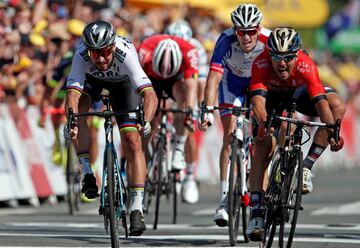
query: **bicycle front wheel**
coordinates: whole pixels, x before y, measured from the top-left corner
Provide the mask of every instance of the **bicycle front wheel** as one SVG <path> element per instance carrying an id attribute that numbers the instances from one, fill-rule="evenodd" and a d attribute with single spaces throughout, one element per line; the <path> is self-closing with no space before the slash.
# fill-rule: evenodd
<path id="1" fill-rule="evenodd" d="M 275 151 L 269 166 L 268 168 L 269 172 L 269 182 L 265 197 L 265 222 L 263 242 L 263 246 L 267 248 L 271 248 L 275 234 L 278 221 L 278 215 L 277 211 L 278 207 L 278 203 L 280 199 L 281 187 L 280 189 L 281 177 L 280 170 L 281 162 L 281 158 L 282 152 L 281 148 L 277 147 Z"/>
<path id="2" fill-rule="evenodd" d="M 228 225 L 229 229 L 229 238 L 231 246 L 235 246 L 237 241 L 240 217 L 240 213 L 241 201 L 240 202 L 241 194 L 240 167 L 241 159 L 239 159 L 239 148 L 238 150 L 239 141 L 235 139 L 231 146 L 231 152 L 229 172 L 229 178 L 228 201 L 228 209 L 229 221 Z"/>
<path id="3" fill-rule="evenodd" d="M 284 243 L 283 237 L 285 236 L 285 223 L 290 222 L 290 229 L 288 235 L 286 246 L 287 248 L 291 247 L 296 227 L 298 216 L 299 211 L 301 207 L 302 194 L 303 164 L 303 156 L 302 151 L 297 151 L 294 156 L 289 159 L 290 164 L 289 167 L 290 169 L 285 179 L 285 182 L 283 186 L 283 201 L 285 204 L 283 208 L 283 217 L 284 221 L 280 224 L 279 243 Z"/>
<path id="4" fill-rule="evenodd" d="M 72 146 L 70 142 L 66 145 L 66 170 L 67 192 L 67 200 L 69 212 L 70 215 L 74 215 L 76 211 L 80 210 L 79 209 L 80 195 L 80 191 L 79 180 L 80 176 L 78 175 L 79 171 L 77 170 L 76 169 L 77 165 L 76 167 L 74 160 L 74 151 Z"/>
<path id="5" fill-rule="evenodd" d="M 106 199 L 105 208 L 108 210 L 105 218 L 109 218 L 110 225 L 111 245 L 112 248 L 118 248 L 119 246 L 119 240 L 118 223 L 115 211 L 116 211 L 115 204 L 115 189 L 116 185 L 115 170 L 115 162 L 112 150 L 110 149 L 106 149 L 105 156 L 105 163 L 107 170 L 107 183 L 106 192 L 107 196 Z"/>

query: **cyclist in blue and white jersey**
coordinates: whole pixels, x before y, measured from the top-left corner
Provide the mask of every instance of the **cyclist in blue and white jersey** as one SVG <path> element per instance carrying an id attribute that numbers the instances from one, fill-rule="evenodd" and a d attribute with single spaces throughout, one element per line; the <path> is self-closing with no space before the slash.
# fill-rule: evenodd
<path id="1" fill-rule="evenodd" d="M 196 151 L 196 147 L 195 136 L 194 132 L 189 132 L 186 139 L 185 144 L 185 154 L 181 154 L 182 156 L 175 157 L 176 161 L 175 159 L 173 166 L 177 166 L 177 170 L 183 170 L 186 166 L 186 175 L 182 182 L 181 194 L 183 201 L 193 204 L 199 201 L 199 193 L 197 185 L 195 180 L 194 173 L 195 162 L 197 156 Z M 197 49 L 199 57 L 199 69 L 197 89 L 197 101 L 199 105 L 203 100 L 205 84 L 206 84 L 206 79 L 209 67 L 207 54 L 204 48 L 200 42 L 193 37 L 193 33 L 190 25 L 187 21 L 183 20 L 177 20 L 169 25 L 166 29 L 165 33 L 183 38 L 193 45 Z M 196 120 L 198 116 L 194 114 L 194 119 Z M 182 141 L 178 140 L 177 142 Z"/>
<path id="2" fill-rule="evenodd" d="M 207 106 L 214 106 L 218 95 L 219 106 L 244 106 L 248 89 L 250 83 L 252 63 L 259 54 L 264 50 L 268 36 L 270 31 L 260 26 L 262 19 L 262 12 L 253 4 L 240 4 L 231 14 L 231 19 L 234 26 L 226 30 L 221 34 L 216 43 L 210 64 L 210 69 L 206 84 L 204 99 Z M 230 149 L 229 145 L 231 141 L 232 133 L 234 129 L 235 117 L 231 115 L 231 111 L 220 111 L 221 119 L 224 131 L 223 142 L 220 157 L 220 203 L 215 213 L 214 220 L 218 226 L 227 226 L 228 222 L 227 203 L 227 190 L 228 192 L 227 172 Z M 213 124 L 214 118 L 213 113 L 207 113 L 200 128 L 205 131 L 209 126 Z M 248 202 L 249 199 L 243 199 Z"/>
<path id="3" fill-rule="evenodd" d="M 67 80 L 66 110 L 72 108 L 74 113 L 90 111 L 91 103 L 100 100 L 102 89 L 108 90 L 114 111 L 135 109 L 143 100 L 146 124 L 143 128 L 137 122 L 137 116 L 132 113 L 116 117 L 119 128 L 122 142 L 127 144 L 124 148 L 127 161 L 127 173 L 131 199 L 130 214 L 130 235 L 136 236 L 141 235 L 146 228 L 144 221 L 142 206 L 146 168 L 140 133 L 145 136 L 151 133 L 150 122 L 154 116 L 158 102 L 150 80 L 143 70 L 139 62 L 137 53 L 133 44 L 125 38 L 116 36 L 114 28 L 110 23 L 99 20 L 86 25 L 82 37 L 83 42 L 76 51 L 73 59 L 71 71 Z M 83 182 L 81 191 L 89 198 L 95 198 L 99 192 L 96 183 L 96 179 L 90 167 L 89 158 L 89 130 L 86 118 L 79 118 L 70 130 L 64 130 L 65 137 L 73 141 L 82 169 Z"/>

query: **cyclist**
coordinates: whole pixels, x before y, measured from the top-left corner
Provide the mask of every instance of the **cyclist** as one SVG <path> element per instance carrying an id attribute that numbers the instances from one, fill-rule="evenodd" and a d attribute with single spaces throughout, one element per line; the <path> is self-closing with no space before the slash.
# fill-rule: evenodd
<path id="1" fill-rule="evenodd" d="M 264 126 L 266 122 L 268 110 L 276 109 L 277 114 L 281 114 L 288 103 L 291 103 L 292 99 L 297 99 L 297 111 L 308 116 L 319 116 L 321 121 L 325 123 L 334 123 L 336 119 L 341 119 L 345 111 L 345 104 L 335 92 L 330 88 L 325 88 L 320 81 L 315 63 L 301 49 L 301 41 L 300 34 L 291 28 L 283 27 L 274 29 L 271 33 L 267 42 L 267 49 L 260 55 L 256 59 L 253 64 L 252 72 L 252 76 L 250 88 L 255 117 L 259 125 L 258 132 L 258 136 L 255 140 L 255 151 L 254 160 L 250 171 L 251 203 L 251 217 L 247 232 L 251 240 L 258 241 L 262 238 L 263 223 L 264 213 L 261 204 L 263 200 L 263 184 L 264 172 L 270 159 L 275 146 L 275 139 L 271 136 L 265 136 Z M 309 192 L 312 189 L 310 169 L 316 159 L 320 156 L 322 152 L 330 143 L 332 151 L 337 151 L 341 149 L 343 145 L 343 138 L 336 144 L 333 138 L 331 130 L 319 128 L 314 137 L 313 143 L 309 151 L 309 155 L 304 159 L 303 182 L 303 193 Z M 280 144 L 281 140 L 282 135 L 280 135 Z"/>
<path id="2" fill-rule="evenodd" d="M 194 38 L 190 24 L 184 20 L 179 20 L 172 23 L 166 28 L 165 33 L 183 38 L 197 48 L 199 57 L 199 71 L 197 89 L 197 104 L 201 103 L 203 100 L 204 91 L 208 69 L 208 61 L 207 54 L 204 48 L 199 41 Z M 195 132 L 189 132 L 187 138 L 185 145 L 185 153 L 186 171 L 186 175 L 182 182 L 181 194 L 183 201 L 193 204 L 199 201 L 199 193 L 197 185 L 195 181 L 194 173 L 196 157 L 197 157 L 196 151 Z M 195 121 L 198 116 L 195 113 L 194 115 Z"/>
<path id="3" fill-rule="evenodd" d="M 231 14 L 231 19 L 234 26 L 224 31 L 218 39 L 214 49 L 210 64 L 210 71 L 207 80 L 205 91 L 205 103 L 209 106 L 214 106 L 218 93 L 219 106 L 244 106 L 246 96 L 250 82 L 251 74 L 251 66 L 255 58 L 264 50 L 269 31 L 259 25 L 262 19 L 262 12 L 253 4 L 240 4 Z M 220 203 L 214 215 L 214 220 L 217 225 L 222 227 L 227 226 L 228 221 L 227 204 L 227 193 L 228 189 L 227 180 L 227 171 L 229 158 L 231 137 L 234 130 L 236 117 L 232 116 L 231 111 L 221 110 L 220 115 L 224 130 L 223 143 L 220 156 Z M 200 128 L 205 131 L 209 126 L 213 124 L 214 117 L 213 113 L 207 113 Z"/>
<path id="4" fill-rule="evenodd" d="M 161 98 L 162 91 L 166 92 L 168 96 L 176 102 L 178 107 L 184 109 L 189 107 L 194 108 L 198 73 L 198 56 L 197 49 L 187 41 L 179 37 L 165 34 L 150 36 L 142 42 L 139 48 L 139 56 L 141 64 L 153 83 L 154 88 L 158 97 Z M 176 130 L 175 143 L 172 160 L 172 171 L 180 171 L 186 167 L 184 159 L 184 148 L 187 137 L 187 131 L 185 126 L 191 127 L 192 121 L 188 115 L 184 115 L 176 114 L 174 121 L 174 126 Z"/>
<path id="5" fill-rule="evenodd" d="M 98 101 L 103 88 L 108 90 L 112 103 L 112 108 L 116 111 L 136 108 L 143 99 L 146 123 L 143 128 L 137 122 L 136 116 L 132 114 L 117 116 L 117 121 L 122 142 L 127 144 L 124 148 L 128 166 L 128 180 L 130 188 L 131 205 L 130 210 L 130 234 L 134 236 L 141 235 L 146 228 L 143 217 L 142 206 L 146 168 L 145 160 L 141 145 L 140 133 L 146 136 L 152 131 L 149 123 L 152 119 L 156 110 L 157 102 L 156 94 L 153 90 L 151 82 L 139 64 L 137 53 L 132 43 L 127 39 L 117 36 L 111 24 L 101 20 L 97 20 L 86 25 L 82 35 L 82 43 L 76 51 L 74 56 L 71 70 L 67 82 L 66 109 L 72 108 L 75 113 L 88 111 L 92 102 Z M 82 191 L 89 198 L 95 198 L 98 193 L 95 177 L 89 163 L 89 129 L 85 118 L 79 118 L 70 130 L 65 130 L 65 135 L 73 141 L 82 167 Z"/>

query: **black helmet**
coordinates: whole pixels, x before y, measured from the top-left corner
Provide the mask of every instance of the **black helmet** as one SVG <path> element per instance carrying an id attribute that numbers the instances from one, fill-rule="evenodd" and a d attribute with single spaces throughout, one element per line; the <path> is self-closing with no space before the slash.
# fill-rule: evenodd
<path id="1" fill-rule="evenodd" d="M 82 34 L 82 38 L 83 42 L 88 49 L 96 50 L 99 49 L 106 47 L 114 43 L 115 39 L 115 34 L 114 29 L 111 23 L 100 20 L 97 20 L 86 25 L 84 29 Z"/>
<path id="2" fill-rule="evenodd" d="M 286 27 L 280 27 L 274 29 L 269 36 L 267 43 L 267 46 L 271 54 L 272 53 L 294 53 L 298 51 L 301 47 L 301 39 L 300 34 L 293 29 L 294 28 Z"/>

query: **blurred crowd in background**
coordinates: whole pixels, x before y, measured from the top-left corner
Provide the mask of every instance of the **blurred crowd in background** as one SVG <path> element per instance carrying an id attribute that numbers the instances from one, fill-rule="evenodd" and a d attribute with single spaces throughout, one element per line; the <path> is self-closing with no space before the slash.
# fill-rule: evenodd
<path id="1" fill-rule="evenodd" d="M 90 1 L 80 0 L 76 1 L 56 0 L 0 0 L 0 101 L 13 106 L 13 114 L 16 119 L 16 109 L 25 107 L 29 105 L 37 105 L 41 106 L 45 95 L 49 94 L 47 86 L 53 76 L 54 69 L 67 52 L 75 48 L 80 40 L 82 31 L 86 23 L 96 19 L 101 19 L 109 21 L 113 24 L 119 35 L 127 37 L 137 46 L 144 37 L 157 33 L 161 33 L 168 24 L 178 19 L 186 19 L 193 28 L 194 37 L 200 41 L 210 57 L 217 38 L 223 30 L 229 27 L 230 23 L 225 21 L 206 9 L 198 8 L 192 8 L 187 4 L 152 7 L 146 9 L 130 5 L 125 1 L 106 1 L 96 0 Z M 325 48 L 304 47 L 318 64 L 320 76 L 324 83 L 332 85 L 355 109 L 357 116 L 360 116 L 360 57 L 356 52 L 342 53 L 333 53 Z M 343 1 L 343 6 L 353 1 Z M 227 14 L 230 22 L 230 10 Z M 239 4 L 247 1 L 238 1 Z"/>

